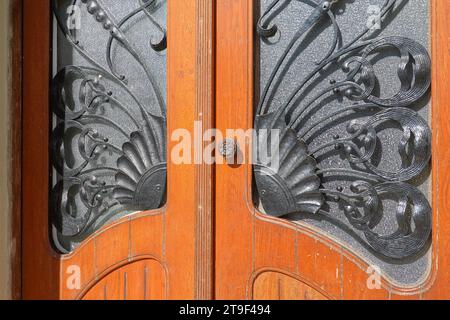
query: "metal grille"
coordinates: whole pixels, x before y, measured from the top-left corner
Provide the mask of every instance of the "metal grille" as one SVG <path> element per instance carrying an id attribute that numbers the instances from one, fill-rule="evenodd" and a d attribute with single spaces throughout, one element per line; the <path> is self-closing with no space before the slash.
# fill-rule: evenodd
<path id="1" fill-rule="evenodd" d="M 55 22 L 54 43 L 54 77 L 51 91 L 53 118 L 53 129 L 51 139 L 53 182 L 51 193 L 51 221 L 55 245 L 61 252 L 67 252 L 100 227 L 131 212 L 160 208 L 165 203 L 166 181 L 166 76 L 165 72 L 166 60 L 166 2 L 161 0 L 102 1 L 98 0 L 71 0 L 67 1 L 53 1 Z"/>
<path id="2" fill-rule="evenodd" d="M 431 209 L 427 196 L 427 183 L 431 153 L 431 131 L 427 121 L 431 75 L 431 61 L 428 51 L 428 1 L 399 1 L 395 0 L 359 1 L 333 1 L 315 0 L 281 1 L 261 1 L 261 17 L 257 24 L 260 44 L 259 87 L 259 102 L 256 108 L 255 128 L 260 132 L 254 148 L 258 151 L 257 162 L 254 168 L 258 205 L 266 214 L 295 221 L 306 221 L 341 238 L 342 230 L 378 261 L 393 265 L 406 264 L 423 259 L 428 249 L 431 235 Z M 275 141 L 278 147 L 277 152 L 265 153 Z"/>

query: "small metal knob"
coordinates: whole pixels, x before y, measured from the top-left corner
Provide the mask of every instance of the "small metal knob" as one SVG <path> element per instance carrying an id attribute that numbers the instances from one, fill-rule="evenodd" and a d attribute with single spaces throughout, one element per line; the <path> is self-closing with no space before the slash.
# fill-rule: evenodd
<path id="1" fill-rule="evenodd" d="M 235 140 L 231 139 L 226 139 L 220 143 L 219 148 L 219 153 L 224 157 L 227 159 L 233 159 L 237 153 L 237 144 Z"/>

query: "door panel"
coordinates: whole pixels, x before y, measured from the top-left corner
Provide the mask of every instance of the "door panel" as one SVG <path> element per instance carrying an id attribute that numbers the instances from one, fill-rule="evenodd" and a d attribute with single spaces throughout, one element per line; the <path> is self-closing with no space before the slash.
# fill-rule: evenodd
<path id="1" fill-rule="evenodd" d="M 50 221 L 54 246 L 59 252 L 68 253 L 95 231 L 117 219 L 134 211 L 154 210 L 164 206 L 166 197 L 167 153 L 167 89 L 167 37 L 167 3 L 155 1 L 144 3 L 140 1 L 126 2 L 86 1 L 52 1 L 54 19 L 53 30 L 53 77 L 51 86 L 52 129 L 50 141 L 51 150 L 52 178 L 50 201 Z"/>
<path id="2" fill-rule="evenodd" d="M 212 248 L 211 230 L 212 206 L 211 188 L 206 188 L 210 183 L 211 166 L 188 163 L 177 165 L 171 159 L 170 151 L 177 142 L 166 136 L 167 152 L 167 200 L 162 208 L 157 209 L 159 205 L 147 207 L 130 207 L 129 211 L 99 225 L 77 242 L 69 243 L 67 253 L 63 250 L 55 250 L 48 221 L 52 206 L 49 200 L 49 171 L 52 165 L 50 161 L 50 139 L 51 117 L 50 108 L 51 94 L 49 80 L 51 76 L 51 1 L 24 0 L 23 131 L 23 254 L 23 299 L 101 299 L 105 298 L 112 299 L 132 299 L 137 298 L 160 299 L 182 299 L 207 298 L 212 296 L 212 272 L 210 267 Z M 212 2 L 203 0 L 181 1 L 157 1 L 157 6 L 167 6 L 167 121 L 168 133 L 181 128 L 193 135 L 195 120 L 208 130 L 212 123 L 211 81 L 212 77 Z M 98 4 L 108 3 L 101 1 L 75 2 L 87 7 L 96 14 L 94 18 L 104 22 L 104 16 L 98 12 Z M 153 51 L 156 39 L 149 37 L 139 49 Z M 138 134 L 130 132 L 124 135 L 131 139 L 138 140 Z M 146 13 L 141 11 L 145 21 L 154 25 Z M 132 71 L 132 67 L 118 70 L 118 73 Z M 127 125 L 116 119 L 118 129 Z M 142 1 L 136 0 L 133 7 L 137 8 Z M 120 8 L 124 1 L 116 1 Z M 121 26 L 123 32 L 131 30 Z M 96 32 L 87 36 L 95 38 Z M 148 186 L 157 187 L 153 181 Z M 151 211 L 133 212 L 155 208 Z M 107 60 L 102 61 L 109 68 Z M 98 178 L 89 182 L 99 182 Z M 118 99 L 125 98 L 120 94 Z"/>
<path id="3" fill-rule="evenodd" d="M 448 94 L 441 91 L 443 75 L 448 72 L 446 63 L 439 64 L 447 59 L 446 43 L 441 47 L 442 38 L 432 37 L 433 41 L 431 54 L 433 62 L 432 117 L 429 124 L 433 131 L 432 189 L 426 201 L 420 193 L 409 194 L 409 201 L 424 200 L 427 218 L 425 222 L 432 218 L 433 233 L 431 246 L 424 245 L 422 251 L 431 250 L 420 264 L 421 270 L 413 281 L 404 283 L 385 270 L 397 269 L 400 275 L 410 275 L 407 259 L 400 263 L 386 258 L 387 263 L 378 270 L 371 259 L 349 242 L 324 231 L 320 224 L 308 223 L 295 223 L 283 216 L 279 218 L 269 216 L 263 209 L 270 213 L 272 207 L 280 207 L 281 201 L 273 197 L 261 205 L 254 198 L 253 168 L 250 161 L 240 165 L 217 165 L 216 234 L 216 293 L 218 299 L 251 299 L 260 296 L 271 298 L 284 298 L 277 290 L 292 292 L 299 285 L 294 281 L 286 281 L 286 276 L 299 280 L 331 299 L 355 299 L 442 298 L 449 296 L 438 289 L 445 284 L 447 265 L 441 264 L 448 246 L 441 228 L 446 228 L 448 221 L 439 216 L 442 211 L 449 212 L 445 202 L 436 198 L 437 193 L 444 200 L 449 194 L 440 188 L 442 176 L 446 171 L 441 162 L 448 154 L 442 152 L 439 136 L 442 129 L 441 116 L 449 114 L 444 102 L 448 100 Z M 260 64 L 259 37 L 256 32 L 260 8 L 260 1 L 238 1 L 217 1 L 217 73 L 216 82 L 217 128 L 223 131 L 230 128 L 246 130 L 253 127 L 254 119 L 253 107 L 258 106 L 255 97 L 260 95 L 262 90 L 256 85 L 260 67 L 270 74 L 271 68 Z M 294 18 L 281 22 L 279 16 L 287 7 L 301 4 L 261 1 L 266 5 L 273 4 L 272 11 L 263 16 L 259 32 L 269 38 L 275 34 L 275 39 L 264 39 L 266 46 L 288 41 L 281 28 L 288 28 Z M 449 34 L 447 15 L 438 1 L 430 1 L 431 35 Z M 253 155 L 249 150 L 253 143 L 248 139 L 238 143 L 240 153 L 247 155 L 247 159 Z M 422 227 L 418 224 L 404 234 L 407 238 Z M 258 289 L 255 294 L 255 282 L 257 287 L 268 286 L 266 297 Z M 346 3 L 344 10 L 353 12 L 351 7 L 359 4 Z M 397 252 L 402 256 L 411 250 L 405 247 Z M 427 53 L 420 54 L 424 59 L 414 63 L 427 62 Z M 265 192 L 275 192 L 280 189 L 271 186 Z M 301 20 L 311 22 L 316 18 L 310 7 L 311 20 Z M 401 5 L 393 12 L 398 13 L 405 5 Z M 428 230 L 420 242 L 428 239 Z M 396 208 L 387 211 L 395 216 Z M 303 213 L 308 212 L 313 207 L 305 207 Z M 428 79 L 421 77 L 426 88 Z M 301 63 L 290 57 L 290 63 Z M 423 193 L 429 193 L 425 182 Z M 321 51 L 325 57 L 329 47 Z M 307 43 L 312 43 L 315 38 L 309 37 Z M 397 187 L 391 190 L 397 192 L 403 188 Z M 295 82 L 297 73 L 290 75 Z M 427 206 L 428 201 L 432 206 L 433 211 Z M 388 247 L 379 247 L 381 252 Z M 429 117 L 425 114 L 423 123 Z M 281 285 L 277 284 L 281 276 Z"/>

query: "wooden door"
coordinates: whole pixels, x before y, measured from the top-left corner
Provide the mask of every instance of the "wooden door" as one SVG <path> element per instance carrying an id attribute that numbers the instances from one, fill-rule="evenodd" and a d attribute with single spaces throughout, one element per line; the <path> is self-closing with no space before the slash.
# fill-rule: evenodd
<path id="1" fill-rule="evenodd" d="M 411 274 L 408 262 L 398 258 L 413 250 L 406 242 L 397 242 L 399 250 L 388 251 L 388 243 L 374 250 L 382 253 L 384 263 L 377 269 L 370 257 L 348 237 L 340 236 L 323 228 L 322 222 L 316 223 L 283 216 L 277 217 L 277 210 L 288 212 L 297 204 L 301 204 L 308 215 L 320 213 L 315 206 L 319 200 L 319 207 L 324 199 L 317 198 L 316 178 L 310 180 L 308 197 L 299 197 L 299 202 L 281 207 L 282 196 L 275 197 L 282 185 L 268 184 L 263 196 L 255 183 L 252 166 L 248 159 L 241 165 L 217 164 L 216 181 L 216 299 L 439 299 L 450 298 L 446 288 L 449 281 L 449 258 L 448 231 L 449 226 L 448 151 L 448 109 L 449 93 L 446 87 L 446 80 L 450 71 L 448 61 L 449 12 L 443 1 L 381 1 L 378 7 L 367 7 L 367 2 L 344 3 L 315 1 L 319 6 L 311 1 L 286 1 L 218 0 L 216 11 L 217 24 L 216 63 L 216 120 L 218 130 L 253 128 L 257 107 L 265 85 L 258 75 L 267 78 L 292 40 L 298 36 L 297 30 L 305 39 L 298 37 L 293 55 L 288 55 L 291 68 L 298 67 L 289 79 L 289 68 L 282 69 L 286 78 L 298 86 L 301 81 L 301 65 L 305 68 L 318 66 L 332 47 L 331 54 L 343 48 L 349 38 L 345 31 L 352 29 L 355 35 L 361 28 L 360 15 L 375 14 L 375 23 L 395 25 L 395 18 L 401 16 L 401 10 L 421 10 L 419 14 L 410 14 L 403 26 L 412 38 L 429 26 L 431 35 L 429 53 L 433 62 L 431 71 L 426 46 L 414 46 L 421 52 L 414 62 L 427 73 L 422 84 L 428 86 L 427 80 L 432 78 L 432 88 L 429 124 L 432 133 L 431 190 L 427 199 L 431 208 L 423 201 L 427 218 L 406 232 L 401 230 L 389 239 L 395 238 L 399 234 L 415 243 L 419 239 L 410 237 L 425 230 L 427 237 L 432 226 L 431 245 L 420 242 L 427 252 L 426 266 L 414 280 L 404 283 L 395 278 L 394 268 L 403 275 Z M 303 49 L 319 41 L 317 34 L 304 34 L 309 30 L 320 29 L 319 36 L 328 30 L 332 34 L 335 21 L 334 32 L 340 32 L 338 38 L 332 37 L 318 48 L 319 54 L 302 56 Z M 240 153 L 250 157 L 251 135 L 244 139 L 235 139 Z M 326 84 L 331 86 L 332 96 L 341 94 L 335 80 Z M 320 161 L 305 160 L 297 149 L 298 161 L 320 166 Z M 415 192 L 406 197 L 410 200 L 422 202 L 422 196 Z M 398 184 L 389 190 L 391 196 L 402 189 Z M 341 141 L 342 137 L 331 135 L 328 141 Z M 336 151 L 331 144 L 332 152 L 339 152 L 344 145 L 336 144 Z M 320 81 L 326 81 L 327 70 L 319 75 Z M 339 188 L 329 193 L 342 195 L 343 189 Z M 282 100 L 270 89 L 267 95 Z M 420 83 L 405 87 L 419 90 Z M 281 91 L 289 85 L 279 80 Z M 321 22 L 317 18 L 323 14 L 321 10 L 327 11 Z M 398 29 L 392 28 L 390 36 L 394 37 Z M 386 11 L 384 6 L 393 4 L 394 8 Z M 392 13 L 394 18 L 385 20 L 385 15 Z M 428 22 L 422 19 L 429 9 Z M 283 46 L 281 51 L 274 50 L 279 43 Z M 375 277 L 379 277 L 378 285 L 373 286 Z M 302 29 L 302 23 L 312 23 Z M 314 84 L 306 88 L 313 92 Z M 304 150 L 304 143 L 296 146 Z M 416 54 L 407 51 L 410 58 Z M 254 156 L 253 163 L 260 164 Z M 348 207 L 348 213 L 352 213 L 352 207 Z M 404 107 L 409 103 L 398 103 Z M 347 219 L 359 218 L 351 215 Z M 352 15 L 345 18 L 347 11 Z M 348 25 L 341 28 L 340 23 Z M 324 106 L 330 105 L 334 98 Z M 366 228 L 367 234 L 373 234 Z"/>
<path id="2" fill-rule="evenodd" d="M 22 203 L 23 213 L 22 248 L 22 298 L 27 299 L 191 299 L 212 297 L 212 258 L 211 217 L 212 198 L 209 186 L 210 166 L 187 163 L 177 164 L 167 159 L 167 200 L 161 208 L 132 213 L 105 224 L 64 252 L 56 246 L 48 216 L 51 211 L 52 177 L 49 173 L 54 165 L 50 158 L 50 134 L 56 130 L 52 127 L 51 98 L 51 80 L 53 71 L 51 49 L 56 33 L 52 16 L 51 1 L 23 0 L 23 7 L 23 128 Z M 189 133 L 194 133 L 194 122 L 201 123 L 205 129 L 211 127 L 212 33 L 212 2 L 200 0 L 184 1 L 137 1 L 129 2 L 131 8 L 140 9 L 121 16 L 122 22 L 114 21 L 110 15 L 113 8 L 103 6 L 115 3 L 98 1 L 74 1 L 75 7 L 67 9 L 67 14 L 73 15 L 75 25 L 79 14 L 98 21 L 101 28 L 86 35 L 100 37 L 89 43 L 78 43 L 71 36 L 67 37 L 77 49 L 82 50 L 103 45 L 100 35 L 109 32 L 122 44 L 129 45 L 132 40 L 120 36 L 136 27 L 129 21 L 135 21 L 136 15 L 151 29 L 160 32 L 139 43 L 142 50 L 133 51 L 134 57 L 147 54 L 146 49 L 155 51 L 166 57 L 167 69 L 160 72 L 167 76 L 167 133 L 181 127 Z M 161 26 L 161 17 L 151 16 L 163 6 L 167 6 L 167 25 Z M 113 68 L 106 73 L 124 88 L 127 84 L 120 84 L 121 77 L 115 77 Z M 119 130 L 126 128 L 126 122 L 121 122 L 115 127 Z M 121 100 L 123 96 L 111 93 L 111 99 Z M 79 74 L 80 67 L 76 66 L 67 69 Z M 127 137 L 139 139 L 139 130 Z M 130 70 L 121 68 L 119 72 L 129 75 Z M 167 142 L 169 151 L 177 141 Z M 104 85 L 107 76 L 96 80 Z M 165 46 L 165 29 L 167 29 L 167 50 Z M 94 176 L 89 183 L 99 184 Z M 123 7 L 125 2 L 117 1 L 116 5 Z M 158 119 L 150 117 L 153 126 Z M 68 72 L 61 80 L 70 79 Z M 63 126 L 70 127 L 70 122 L 65 121 Z M 111 30 L 111 23 L 118 28 Z M 140 82 L 132 84 L 139 88 Z M 88 202 L 95 207 L 97 202 Z M 62 85 L 68 91 L 70 86 Z M 164 187 L 162 183 L 157 191 Z"/>

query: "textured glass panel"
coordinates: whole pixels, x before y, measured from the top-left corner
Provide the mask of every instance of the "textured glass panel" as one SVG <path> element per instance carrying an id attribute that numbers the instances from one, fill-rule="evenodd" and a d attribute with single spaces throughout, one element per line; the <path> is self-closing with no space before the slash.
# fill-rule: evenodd
<path id="1" fill-rule="evenodd" d="M 166 18 L 166 0 L 62 0 L 54 2 L 54 54 L 52 92 L 53 129 L 51 139 L 52 172 L 51 209 L 50 218 L 55 246 L 62 252 L 69 251 L 100 227 L 131 212 L 160 208 L 165 202 L 166 178 Z"/>
<path id="2" fill-rule="evenodd" d="M 421 280 L 428 272 L 430 261 L 431 209 L 429 199 L 429 167 L 431 152 L 431 133 L 428 123 L 430 101 L 429 10 L 429 0 L 369 0 L 347 1 L 301 0 L 286 1 L 260 0 L 261 19 L 257 23 L 258 34 L 257 103 L 256 129 L 277 130 L 267 134 L 269 143 L 259 138 L 257 149 L 275 143 L 280 147 L 265 158 L 259 152 L 257 163 L 254 167 L 256 204 L 266 214 L 309 225 L 344 243 L 349 248 L 383 270 L 386 275 L 399 283 L 412 284 Z"/>

